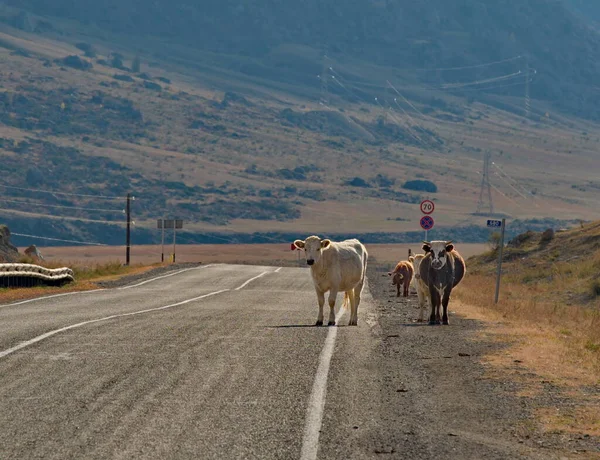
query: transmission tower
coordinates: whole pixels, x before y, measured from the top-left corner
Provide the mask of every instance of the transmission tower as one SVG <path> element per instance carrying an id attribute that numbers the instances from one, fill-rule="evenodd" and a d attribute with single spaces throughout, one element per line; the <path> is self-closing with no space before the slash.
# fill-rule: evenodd
<path id="1" fill-rule="evenodd" d="M 484 154 L 484 161 L 482 175 L 482 179 L 480 189 L 479 200 L 478 200 L 476 213 L 478 214 L 482 212 L 484 208 L 489 207 L 489 213 L 492 214 L 494 213 L 492 197 L 491 190 L 491 185 L 489 179 L 489 170 L 491 154 L 489 151 Z M 487 190 L 487 205 L 484 201 L 484 196 L 486 193 Z"/>

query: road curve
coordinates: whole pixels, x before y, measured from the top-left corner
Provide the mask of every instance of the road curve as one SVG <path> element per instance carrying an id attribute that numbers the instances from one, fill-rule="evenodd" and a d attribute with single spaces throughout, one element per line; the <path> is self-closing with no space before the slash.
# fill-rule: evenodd
<path id="1" fill-rule="evenodd" d="M 337 417 L 325 403 L 327 391 L 344 392 L 354 401 L 362 389 L 353 386 L 369 366 L 357 361 L 364 355 L 346 344 L 353 343 L 367 351 L 372 345 L 369 330 L 370 296 L 366 293 L 359 314 L 359 327 L 312 327 L 317 311 L 312 281 L 306 269 L 224 265 L 212 265 L 192 269 L 132 287 L 66 295 L 0 306 L 0 459 L 50 458 L 65 459 L 125 458 L 162 459 L 286 458 L 316 458 L 322 418 L 329 424 Z M 346 367 L 363 366 L 345 385 L 341 378 L 335 388 L 327 387 L 329 361 L 333 367 L 347 361 Z M 344 408 L 344 419 L 354 409 Z M 346 313 L 340 324 L 349 321 Z"/>

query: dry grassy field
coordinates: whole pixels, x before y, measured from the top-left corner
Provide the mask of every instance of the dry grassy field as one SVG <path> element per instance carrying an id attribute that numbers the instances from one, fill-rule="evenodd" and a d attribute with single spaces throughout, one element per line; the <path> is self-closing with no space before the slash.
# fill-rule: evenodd
<path id="1" fill-rule="evenodd" d="M 279 244 L 199 245 L 176 245 L 176 262 L 218 263 L 269 264 L 293 265 L 298 263 L 298 256 L 302 257 L 301 251 L 291 251 L 291 243 Z M 125 246 L 87 246 L 83 247 L 38 247 L 47 262 L 54 264 L 61 262 L 65 264 L 84 265 L 102 264 L 113 261 L 125 262 Z M 366 245 L 371 259 L 380 263 L 392 264 L 407 257 L 409 248 L 415 253 L 420 252 L 420 243 L 412 244 L 372 244 Z M 143 245 L 131 247 L 131 265 L 151 265 L 161 262 L 161 245 Z M 456 244 L 457 248 L 465 258 L 485 251 L 486 246 L 482 244 Z M 165 245 L 165 263 L 169 263 L 173 249 L 173 245 Z M 20 248 L 21 253 L 25 248 Z"/>

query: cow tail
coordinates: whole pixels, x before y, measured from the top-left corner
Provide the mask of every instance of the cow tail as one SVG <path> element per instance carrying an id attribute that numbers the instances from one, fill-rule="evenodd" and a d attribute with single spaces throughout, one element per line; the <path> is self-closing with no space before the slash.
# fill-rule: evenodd
<path id="1" fill-rule="evenodd" d="M 350 300 L 349 296 L 347 292 L 344 292 L 344 298 L 342 306 L 345 310 L 349 309 Z"/>

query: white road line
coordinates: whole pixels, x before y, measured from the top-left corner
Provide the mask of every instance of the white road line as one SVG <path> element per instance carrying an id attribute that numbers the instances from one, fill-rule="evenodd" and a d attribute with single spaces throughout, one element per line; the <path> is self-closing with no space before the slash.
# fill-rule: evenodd
<path id="1" fill-rule="evenodd" d="M 150 282 L 176 275 L 185 272 L 192 270 L 196 270 L 210 267 L 212 265 L 209 265 L 211 264 L 199 267 L 195 267 L 181 270 L 164 275 L 149 279 L 133 285 L 130 285 L 118 288 L 119 289 L 128 289 L 140 286 Z"/>
<path id="2" fill-rule="evenodd" d="M 319 439 L 326 397 L 328 373 L 331 359 L 333 354 L 338 327 L 329 327 L 327 336 L 321 353 L 319 358 L 319 362 L 308 405 L 301 451 L 300 460 L 316 460 L 319 446 Z M 336 316 L 336 325 L 345 312 L 341 307 Z"/>
<path id="3" fill-rule="evenodd" d="M 95 293 L 107 290 L 108 289 L 101 288 L 100 289 L 96 289 L 84 291 L 78 291 L 63 293 L 40 297 L 38 297 L 22 301 L 12 303 L 8 304 L 0 305 L 0 308 L 3 308 L 15 306 L 42 300 L 60 297 L 78 294 L 86 294 Z M 134 285 L 126 286 L 117 289 L 127 289 L 135 287 L 160 279 L 175 275 L 186 271 L 193 270 L 210 267 L 211 264 L 200 267 L 195 267 L 181 270 L 164 275 L 149 279 Z"/>
<path id="4" fill-rule="evenodd" d="M 224 289 L 176 303 L 165 306 L 121 314 L 118 314 L 78 323 L 48 332 L 27 341 L 21 343 L 13 347 L 0 352 L 0 358 L 2 358 L 26 347 L 41 341 L 47 338 L 62 332 L 81 327 L 86 325 L 118 318 L 137 315 L 145 313 L 168 309 L 173 307 L 182 305 L 229 291 L 229 289 Z"/>
<path id="5" fill-rule="evenodd" d="M 274 272 L 275 273 L 277 273 L 281 271 L 283 267 L 281 267 L 277 268 Z"/>
<path id="6" fill-rule="evenodd" d="M 271 273 L 268 271 L 266 271 L 248 280 L 238 287 L 233 290 L 239 291 L 248 285 L 251 282 L 267 274 L 267 273 Z"/>
<path id="7" fill-rule="evenodd" d="M 3 308 L 15 306 L 32 302 L 47 299 L 59 297 L 72 295 L 79 294 L 83 294 L 96 293 L 107 289 L 93 289 L 95 290 L 79 291 L 71 292 L 51 295 L 42 297 L 38 297 L 18 302 L 2 305 L 0 305 L 0 308 Z"/>

